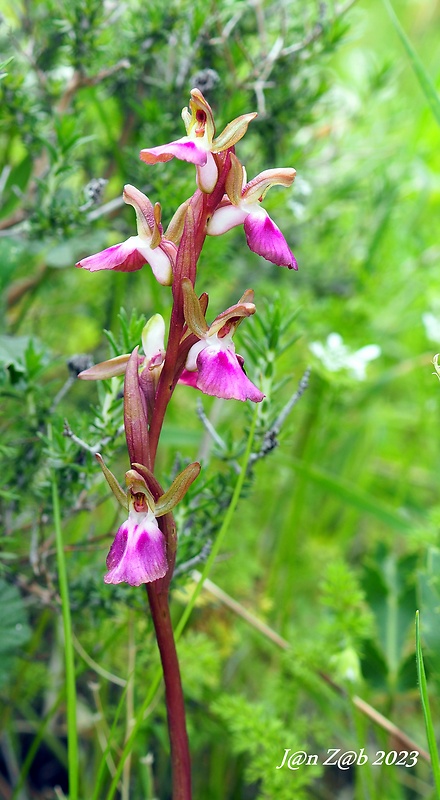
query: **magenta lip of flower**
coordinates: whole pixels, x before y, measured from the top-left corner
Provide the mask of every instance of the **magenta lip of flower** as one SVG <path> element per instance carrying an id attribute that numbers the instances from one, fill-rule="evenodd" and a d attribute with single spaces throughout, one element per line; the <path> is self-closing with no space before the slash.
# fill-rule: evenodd
<path id="1" fill-rule="evenodd" d="M 155 500 L 150 490 L 151 480 L 158 486 L 153 475 L 143 464 L 133 463 L 133 468 L 126 473 L 127 495 L 122 488 L 115 477 L 105 464 L 101 456 L 96 454 L 105 478 L 118 501 L 129 513 L 128 518 L 119 528 L 109 552 L 106 563 L 108 571 L 104 578 L 105 583 L 119 583 L 124 582 L 136 586 L 163 578 L 168 570 L 167 547 L 165 535 L 159 527 L 156 517 L 163 517 L 171 511 L 184 496 L 190 486 L 200 473 L 200 465 L 197 461 L 188 465 L 174 480 L 169 489 Z"/>
<path id="2" fill-rule="evenodd" d="M 160 204 L 153 206 L 148 198 L 134 186 L 125 185 L 123 195 L 124 201 L 135 208 L 138 234 L 121 243 L 112 246 L 98 253 L 85 258 L 78 262 L 76 266 L 93 272 L 106 269 L 125 272 L 140 270 L 147 262 L 159 283 L 163 285 L 172 285 L 172 269 L 177 251 L 176 245 L 163 237 L 162 226 L 160 220 Z"/>
<path id="3" fill-rule="evenodd" d="M 106 560 L 108 571 L 104 578 L 104 582 L 113 584 L 125 582 L 133 586 L 138 586 L 143 583 L 149 583 L 164 577 L 168 569 L 165 538 L 151 510 L 141 513 L 132 510 L 127 521 L 120 526 Z"/>
<path id="4" fill-rule="evenodd" d="M 247 377 L 238 359 L 238 355 L 230 347 L 219 348 L 215 346 L 211 346 L 207 343 L 200 351 L 196 359 L 196 371 L 183 370 L 180 382 L 198 389 L 206 394 L 225 399 L 234 399 L 242 401 L 249 400 L 256 402 L 261 402 L 265 396 Z"/>
<path id="5" fill-rule="evenodd" d="M 260 217 L 255 214 L 249 213 L 244 222 L 244 229 L 248 246 L 252 251 L 278 266 L 285 266 L 290 269 L 298 270 L 296 258 L 290 249 L 281 231 L 265 211 L 264 217 Z"/>

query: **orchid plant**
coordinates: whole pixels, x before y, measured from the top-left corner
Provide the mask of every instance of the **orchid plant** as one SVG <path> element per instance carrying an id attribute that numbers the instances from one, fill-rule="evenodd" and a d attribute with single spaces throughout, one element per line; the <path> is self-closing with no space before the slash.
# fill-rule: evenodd
<path id="1" fill-rule="evenodd" d="M 84 380 L 104 379 L 124 374 L 124 423 L 130 466 L 125 476 L 126 492 L 97 453 L 97 458 L 112 491 L 129 516 L 119 528 L 107 557 L 106 583 L 145 584 L 158 643 L 164 676 L 173 772 L 173 800 L 188 800 L 191 796 L 190 761 L 182 689 L 168 602 L 169 589 L 174 567 L 177 539 L 172 511 L 201 471 L 198 462 L 190 464 L 165 491 L 154 475 L 156 455 L 166 410 L 177 384 L 186 384 L 206 394 L 221 398 L 260 403 L 265 396 L 245 373 L 243 357 L 236 352 L 233 337 L 238 325 L 256 312 L 253 290 L 247 289 L 235 305 L 218 314 L 210 325 L 206 319 L 208 294 L 195 291 L 198 260 L 207 235 L 217 236 L 242 223 L 250 249 L 276 265 L 297 269 L 297 263 L 282 233 L 260 204 L 272 185 L 291 186 L 296 170 L 289 168 L 266 170 L 248 183 L 244 168 L 235 154 L 235 146 L 257 114 L 245 114 L 235 119 L 217 136 L 211 108 L 199 90 L 193 88 L 189 106 L 182 113 L 187 135 L 171 143 L 141 150 L 140 157 L 148 166 L 175 158 L 195 164 L 197 187 L 193 195 L 178 208 L 164 234 L 159 203 L 153 204 L 142 192 L 130 185 L 125 186 L 123 197 L 136 211 L 137 234 L 127 240 L 81 260 L 76 266 L 93 272 L 98 270 L 135 271 L 148 264 L 159 284 L 171 288 L 172 306 L 167 342 L 164 319 L 156 313 L 144 328 L 142 339 L 143 355 L 137 346 L 132 353 L 116 357 L 85 370 L 78 376 Z"/>

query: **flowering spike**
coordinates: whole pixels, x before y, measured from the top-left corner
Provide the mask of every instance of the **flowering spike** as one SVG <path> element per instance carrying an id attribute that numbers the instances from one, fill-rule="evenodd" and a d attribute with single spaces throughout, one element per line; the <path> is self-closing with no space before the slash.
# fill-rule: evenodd
<path id="1" fill-rule="evenodd" d="M 186 130 L 186 136 L 167 144 L 141 150 L 140 157 L 145 163 L 150 164 L 167 161 L 174 157 L 195 164 L 197 169 L 197 179 L 198 185 L 202 192 L 210 194 L 215 188 L 218 177 L 218 169 L 212 154 L 226 151 L 235 145 L 246 132 L 249 122 L 257 115 L 253 113 L 243 115 L 230 122 L 219 136 L 215 139 L 215 124 L 211 108 L 199 90 L 191 90 L 190 110 L 183 108 L 182 115 Z"/>

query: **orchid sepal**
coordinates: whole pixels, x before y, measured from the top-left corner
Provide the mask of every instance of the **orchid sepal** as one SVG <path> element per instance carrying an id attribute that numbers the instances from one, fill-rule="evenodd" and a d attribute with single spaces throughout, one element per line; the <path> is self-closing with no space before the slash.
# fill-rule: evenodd
<path id="1" fill-rule="evenodd" d="M 99 464 L 106 480 L 112 492 L 122 507 L 126 510 L 128 510 L 128 502 L 126 493 L 120 485 L 116 478 L 111 471 L 106 465 L 100 453 L 95 453 L 95 457 Z"/>
<path id="2" fill-rule="evenodd" d="M 155 513 L 156 517 L 160 517 L 170 512 L 183 498 L 191 485 L 196 479 L 200 473 L 201 469 L 201 465 L 197 462 L 193 462 L 186 467 L 174 480 L 168 490 L 160 497 L 156 503 L 156 509 Z"/>
<path id="3" fill-rule="evenodd" d="M 213 140 L 211 151 L 213 153 L 218 153 L 234 146 L 246 133 L 250 122 L 257 116 L 257 112 L 252 112 L 240 116 L 236 118 L 227 125 L 219 136 Z"/>
<path id="4" fill-rule="evenodd" d="M 131 354 L 123 354 L 99 363 L 79 373 L 78 378 L 82 380 L 105 380 L 125 374 L 127 364 Z"/>
<path id="5" fill-rule="evenodd" d="M 192 283 L 187 277 L 182 280 L 182 289 L 184 301 L 184 317 L 189 330 L 199 338 L 203 338 L 209 329 L 201 307 L 199 299 L 194 290 Z"/>

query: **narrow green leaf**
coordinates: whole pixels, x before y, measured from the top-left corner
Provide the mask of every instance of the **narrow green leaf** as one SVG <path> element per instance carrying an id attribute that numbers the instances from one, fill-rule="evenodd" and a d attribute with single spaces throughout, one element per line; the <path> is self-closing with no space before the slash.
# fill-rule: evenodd
<path id="1" fill-rule="evenodd" d="M 291 460 L 293 468 L 324 488 L 360 510 L 371 514 L 390 527 L 400 532 L 412 530 L 414 526 L 412 521 L 371 495 L 355 487 L 351 482 L 339 477 L 334 477 L 325 471 L 319 468 L 296 459 Z"/>
<path id="2" fill-rule="evenodd" d="M 56 473 L 53 469 L 52 478 L 52 491 L 53 515 L 56 545 L 59 587 L 62 607 L 66 684 L 67 710 L 68 767 L 69 789 L 69 800 L 78 800 L 79 761 L 77 720 L 76 711 L 77 705 L 74 657 L 72 635 L 72 628 L 67 571 L 61 522 L 60 501 Z M 52 430 L 50 426 L 48 432 L 49 442 L 53 441 Z"/>
<path id="3" fill-rule="evenodd" d="M 426 677 L 421 644 L 420 628 L 419 611 L 416 611 L 416 655 L 418 679 L 427 737 L 436 792 L 437 800 L 440 800 L 440 766 L 439 757 L 432 720 L 430 708 Z"/>
<path id="4" fill-rule="evenodd" d="M 440 125 L 440 100 L 439 95 L 431 79 L 418 55 L 400 23 L 391 4 L 390 0 L 383 0 L 385 6 L 395 29 L 399 37 L 408 56 L 411 65 L 433 114 L 438 124 Z"/>

